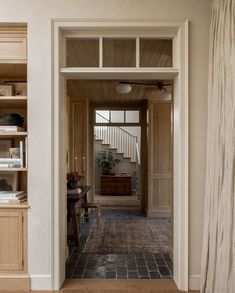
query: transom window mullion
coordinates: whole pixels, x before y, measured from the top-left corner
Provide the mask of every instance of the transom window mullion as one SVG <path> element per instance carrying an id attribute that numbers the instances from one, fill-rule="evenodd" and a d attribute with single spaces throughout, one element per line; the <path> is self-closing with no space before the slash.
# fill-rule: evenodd
<path id="1" fill-rule="evenodd" d="M 138 37 L 136 37 L 136 68 L 139 68 L 140 64 L 140 38 Z"/>
<path id="2" fill-rule="evenodd" d="M 103 66 L 103 37 L 101 37 L 103 36 L 99 37 L 99 67 L 102 68 Z"/>

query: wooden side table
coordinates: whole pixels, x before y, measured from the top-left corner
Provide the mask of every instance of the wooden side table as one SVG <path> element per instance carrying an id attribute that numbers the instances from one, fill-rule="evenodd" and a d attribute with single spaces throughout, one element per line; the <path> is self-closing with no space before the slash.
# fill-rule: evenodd
<path id="1" fill-rule="evenodd" d="M 75 207 L 76 203 L 87 203 L 87 195 L 88 191 L 92 188 L 89 186 L 84 186 L 86 187 L 81 187 L 81 192 L 79 193 L 75 190 L 73 194 L 67 194 L 67 208 L 68 212 L 70 212 L 72 219 L 73 232 L 73 236 L 76 246 L 78 246 L 80 245 L 79 236 L 80 233 L 79 232 L 80 230 L 77 219 L 76 209 Z M 85 208 L 85 213 L 88 213 L 88 208 Z"/>

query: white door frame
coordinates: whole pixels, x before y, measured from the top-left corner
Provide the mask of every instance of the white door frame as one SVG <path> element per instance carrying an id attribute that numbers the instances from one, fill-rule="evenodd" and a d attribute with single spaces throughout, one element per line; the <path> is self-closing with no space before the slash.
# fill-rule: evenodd
<path id="1" fill-rule="evenodd" d="M 52 20 L 52 27 L 53 42 L 52 51 L 53 59 L 52 70 L 52 137 L 53 141 L 52 146 L 52 173 L 53 183 L 51 213 L 52 214 L 51 253 L 52 289 L 57 290 L 61 287 L 65 277 L 66 222 L 66 183 L 59 178 L 66 178 L 65 126 L 65 114 L 66 105 L 65 101 L 66 93 L 66 79 L 70 78 L 89 79 L 103 79 L 118 79 L 122 78 L 141 79 L 174 79 L 174 166 L 173 171 L 174 185 L 174 261 L 174 279 L 178 288 L 181 290 L 188 291 L 188 281 L 189 277 L 188 268 L 188 243 L 189 239 L 188 230 L 189 221 L 188 208 L 188 97 L 188 20 L 180 21 L 111 21 L 106 21 L 88 20 L 84 21 L 68 20 Z M 138 31 L 146 29 L 155 29 L 161 37 L 165 37 L 174 36 L 175 49 L 174 52 L 173 68 L 159 68 L 155 69 L 138 68 L 117 70 L 100 68 L 94 69 L 62 68 L 61 58 L 64 53 L 64 48 L 62 44 L 64 29 L 81 29 L 83 28 L 100 29 L 104 28 L 123 29 L 135 29 Z"/>

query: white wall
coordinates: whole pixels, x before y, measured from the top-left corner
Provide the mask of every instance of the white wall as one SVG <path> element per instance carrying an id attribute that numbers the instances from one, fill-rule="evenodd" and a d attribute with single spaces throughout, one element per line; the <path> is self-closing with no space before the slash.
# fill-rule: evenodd
<path id="1" fill-rule="evenodd" d="M 197 286 L 200 272 L 201 245 L 202 239 L 204 194 L 206 135 L 208 50 L 209 26 L 211 15 L 210 0 L 99 0 L 33 0 L 0 0 L 0 22 L 27 22 L 29 30 L 28 46 L 29 52 L 28 60 L 29 102 L 29 202 L 31 207 L 29 211 L 29 271 L 32 277 L 32 287 L 36 289 L 51 288 L 51 274 L 52 270 L 51 257 L 52 244 L 51 239 L 52 216 L 51 211 L 52 174 L 52 150 L 51 135 L 52 131 L 51 86 L 51 18 L 116 19 L 130 20 L 135 19 L 159 19 L 168 20 L 172 19 L 183 20 L 188 18 L 190 22 L 190 85 L 189 109 L 190 121 L 190 148 L 189 152 L 190 160 L 190 191 L 190 237 L 189 242 L 190 246 L 189 269 L 191 277 L 190 283 Z"/>

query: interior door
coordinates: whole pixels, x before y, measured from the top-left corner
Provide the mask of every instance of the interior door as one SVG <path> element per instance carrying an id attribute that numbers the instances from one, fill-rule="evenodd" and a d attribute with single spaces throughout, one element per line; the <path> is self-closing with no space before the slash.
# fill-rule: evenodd
<path id="1" fill-rule="evenodd" d="M 83 184 L 89 184 L 88 169 L 89 166 L 88 161 L 88 145 L 89 147 L 88 140 L 89 137 L 88 132 L 88 101 L 80 99 L 70 99 L 69 108 L 69 155 L 68 153 L 69 161 L 69 171 L 74 171 L 78 172 L 82 176 L 84 176 Z"/>
<path id="2" fill-rule="evenodd" d="M 148 214 L 156 216 L 171 216 L 172 208 L 172 144 L 172 102 L 167 102 L 151 101 L 149 105 L 149 173 L 149 184 L 148 207 Z"/>

